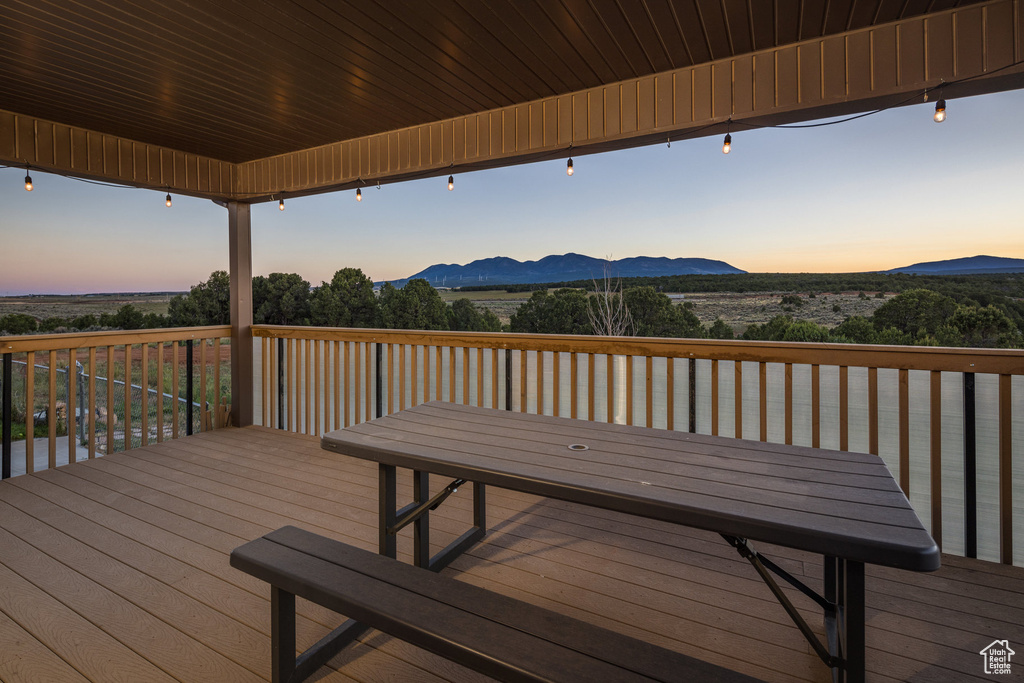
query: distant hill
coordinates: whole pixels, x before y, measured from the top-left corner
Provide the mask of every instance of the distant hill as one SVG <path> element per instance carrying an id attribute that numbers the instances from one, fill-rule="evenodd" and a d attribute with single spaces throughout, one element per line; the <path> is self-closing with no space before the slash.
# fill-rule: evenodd
<path id="1" fill-rule="evenodd" d="M 944 275 L 1011 273 L 1024 272 L 1024 259 L 979 255 L 977 256 L 930 262 L 924 262 L 882 272 L 889 273 L 898 273 Z"/>
<path id="2" fill-rule="evenodd" d="M 573 253 L 561 255 L 550 255 L 536 261 L 521 262 L 507 257 L 496 257 L 477 260 L 465 265 L 451 264 L 439 264 L 433 265 L 407 278 L 389 282 L 400 288 L 410 279 L 423 278 L 435 286 L 452 287 L 491 284 L 495 285 L 544 283 L 603 278 L 605 264 L 609 264 L 612 277 L 639 277 L 696 274 L 741 274 L 745 272 L 722 261 L 699 258 L 633 257 L 610 261 Z"/>

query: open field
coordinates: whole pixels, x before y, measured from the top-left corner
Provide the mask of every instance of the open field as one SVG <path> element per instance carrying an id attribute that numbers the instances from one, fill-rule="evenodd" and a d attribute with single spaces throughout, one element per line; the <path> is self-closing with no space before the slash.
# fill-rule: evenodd
<path id="1" fill-rule="evenodd" d="M 865 292 L 866 298 L 861 298 L 859 291 L 819 294 L 812 298 L 805 295 L 799 295 L 802 306 L 789 306 L 793 311 L 786 310 L 781 301 L 786 292 L 734 293 L 678 293 L 668 294 L 674 303 L 688 302 L 693 305 L 692 310 L 705 325 L 720 317 L 739 334 L 753 323 L 761 324 L 778 315 L 790 315 L 796 319 L 805 319 L 831 328 L 839 324 L 849 315 L 869 316 L 893 294 L 885 294 L 885 299 L 875 298 L 876 292 Z M 503 290 L 475 291 L 466 292 L 452 290 L 440 292 L 442 297 L 448 303 L 461 298 L 471 299 L 477 306 L 490 308 L 505 325 L 517 308 L 531 296 L 530 292 L 509 293 Z M 840 306 L 838 311 L 832 310 L 835 305 Z"/>
<path id="2" fill-rule="evenodd" d="M 52 317 L 76 317 L 89 314 L 97 316 L 104 314 L 113 314 L 125 304 L 131 304 L 145 314 L 151 313 L 167 315 L 169 300 L 177 293 L 163 292 L 161 293 L 124 293 L 75 295 L 36 295 L 12 297 L 0 297 L 0 316 L 16 313 L 26 314 L 40 320 Z"/>

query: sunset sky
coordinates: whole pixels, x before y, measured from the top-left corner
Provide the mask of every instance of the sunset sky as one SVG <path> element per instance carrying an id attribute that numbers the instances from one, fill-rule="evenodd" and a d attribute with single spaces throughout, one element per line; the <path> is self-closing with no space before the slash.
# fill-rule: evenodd
<path id="1" fill-rule="evenodd" d="M 447 192 L 444 177 L 364 189 L 361 204 L 351 191 L 290 200 L 282 213 L 274 202 L 253 207 L 253 272 L 297 272 L 316 286 L 341 267 L 357 267 L 376 280 L 403 278 L 435 263 L 462 263 L 499 255 L 527 261 L 572 251 L 598 257 L 660 256 L 716 258 L 751 272 L 828 272 L 882 270 L 918 262 L 984 254 L 1024 259 L 1024 91 L 949 101 L 947 121 L 934 124 L 932 102 L 892 110 L 839 125 L 807 129 L 733 130 L 733 153 L 722 155 L 720 136 L 599 155 L 574 156 L 574 177 L 566 177 L 564 160 L 455 175 L 455 191 Z M 228 266 L 227 211 L 209 201 L 175 195 L 172 208 L 164 207 L 164 191 L 102 187 L 33 170 L 34 192 L 23 189 L 24 169 L 0 169 L 0 294 L 183 290 Z"/>

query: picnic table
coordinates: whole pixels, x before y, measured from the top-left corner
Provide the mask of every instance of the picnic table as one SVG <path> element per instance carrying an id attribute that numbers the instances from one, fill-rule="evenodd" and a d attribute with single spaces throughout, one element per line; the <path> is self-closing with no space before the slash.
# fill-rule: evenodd
<path id="1" fill-rule="evenodd" d="M 395 558 L 397 531 L 413 523 L 414 563 L 437 571 L 482 537 L 486 530 L 486 486 L 490 485 L 717 532 L 751 564 L 837 679 L 859 683 L 865 676 L 865 563 L 916 571 L 938 570 L 940 552 L 879 456 L 519 413 L 440 402 L 431 402 L 324 435 L 322 448 L 379 463 L 380 501 L 379 552 Z M 474 497 L 474 527 L 432 558 L 429 553 L 429 513 L 457 489 L 471 483 Z M 820 595 L 756 550 L 753 542 L 770 543 L 820 554 L 824 557 L 824 590 Z M 792 584 L 822 607 L 828 642 L 821 642 L 775 579 Z M 414 500 L 402 508 L 397 506 L 396 471 L 399 467 L 413 470 Z M 429 474 L 453 478 L 439 493 L 429 497 Z"/>

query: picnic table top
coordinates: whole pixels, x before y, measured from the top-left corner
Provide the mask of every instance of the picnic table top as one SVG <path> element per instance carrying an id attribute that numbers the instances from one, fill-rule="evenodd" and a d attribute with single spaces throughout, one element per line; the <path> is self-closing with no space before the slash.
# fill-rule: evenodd
<path id="1" fill-rule="evenodd" d="M 881 459 L 872 455 L 511 412 L 434 401 L 324 435 L 321 447 L 345 455 L 705 529 L 751 540 L 768 542 L 849 560 L 919 571 L 934 571 L 940 564 L 938 548 Z"/>

